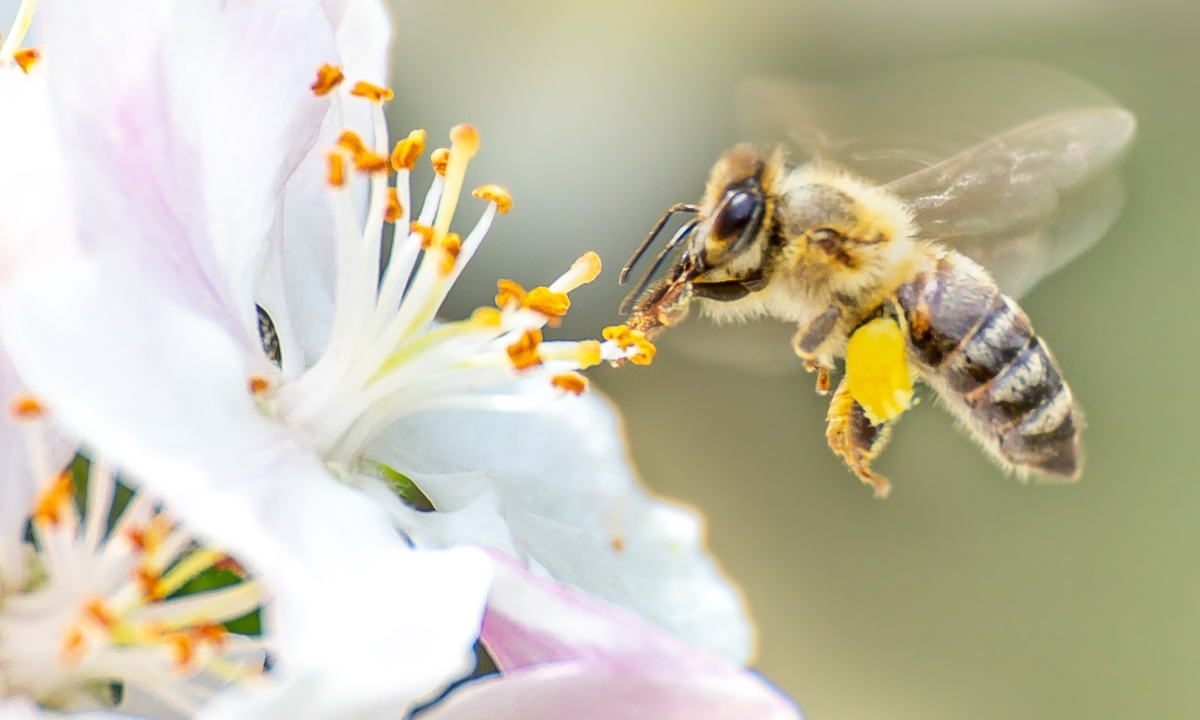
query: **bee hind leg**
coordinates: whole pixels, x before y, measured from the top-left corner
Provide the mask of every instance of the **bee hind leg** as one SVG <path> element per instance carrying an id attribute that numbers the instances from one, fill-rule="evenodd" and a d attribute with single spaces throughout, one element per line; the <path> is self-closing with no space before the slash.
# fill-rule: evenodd
<path id="1" fill-rule="evenodd" d="M 894 420 L 873 424 L 867 418 L 862 406 L 851 395 L 844 377 L 833 396 L 827 415 L 827 440 L 834 453 L 839 456 L 863 483 L 871 485 L 877 498 L 886 498 L 890 491 L 890 484 L 886 478 L 871 469 L 870 465 L 890 440 Z"/>

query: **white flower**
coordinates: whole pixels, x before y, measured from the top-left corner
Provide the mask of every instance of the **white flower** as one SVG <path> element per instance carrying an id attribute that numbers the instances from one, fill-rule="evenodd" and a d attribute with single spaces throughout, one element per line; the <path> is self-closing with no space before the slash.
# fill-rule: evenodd
<path id="1" fill-rule="evenodd" d="M 485 210 L 472 229 L 458 236 L 451 228 L 477 135 L 468 125 L 455 128 L 445 164 L 417 212 L 409 188 L 409 171 L 425 138 L 417 132 L 390 149 L 382 110 L 384 53 L 378 5 L 361 0 L 323 29 L 324 13 L 316 2 L 277 4 L 127 0 L 83 9 L 65 0 L 44 0 L 47 76 L 75 180 L 69 203 L 87 258 L 54 267 L 53 281 L 25 284 L 19 309 L 3 317 L 3 333 L 27 381 L 75 431 L 119 459 L 204 533 L 237 550 L 252 551 L 229 534 L 229 504 L 259 513 L 295 491 L 295 481 L 245 483 L 249 469 L 272 467 L 270 478 L 282 478 L 283 459 L 311 453 L 338 476 L 362 485 L 395 469 L 411 475 L 441 511 L 474 510 L 487 533 L 450 518 L 400 516 L 418 541 L 440 546 L 480 541 L 514 552 L 530 565 L 645 613 L 655 621 L 743 663 L 752 655 L 752 631 L 736 590 L 720 575 L 704 549 L 696 516 L 649 498 L 627 467 L 616 421 L 591 398 L 574 398 L 587 384 L 575 371 L 607 359 L 648 360 L 653 347 L 628 331 L 613 331 L 604 342 L 543 341 L 542 329 L 566 311 L 569 291 L 597 275 L 599 259 L 588 253 L 558 280 L 530 291 L 502 280 L 496 306 L 454 323 L 434 320 L 443 299 L 509 198 L 499 187 L 480 188 Z M 399 228 L 384 273 L 378 271 L 386 221 Z M 487 472 L 459 485 L 445 473 Z"/>
<path id="2" fill-rule="evenodd" d="M 533 576 L 515 564 L 499 559 L 500 571 L 490 599 L 482 639 L 501 672 L 461 686 L 423 716 L 423 720 L 555 720 L 609 720 L 615 718 L 653 718 L 657 720 L 799 720 L 799 714 L 792 702 L 761 678 L 716 655 L 690 645 L 634 615 L 572 589 Z"/>
<path id="3" fill-rule="evenodd" d="M 16 342 L 4 346 L 14 357 L 23 350 L 21 381 L 35 387 L 73 437 L 82 437 L 164 500 L 200 539 L 234 554 L 271 594 L 263 621 L 279 653 L 271 681 L 220 696 L 203 710 L 210 717 L 400 716 L 470 669 L 491 565 L 478 551 L 415 552 L 398 537 L 388 517 L 359 492 L 331 480 L 321 460 L 289 429 L 264 417 L 246 390 L 246 355 L 222 324 L 154 294 L 144 273 L 174 267 L 197 283 L 178 282 L 172 297 L 214 302 L 220 293 L 202 280 L 218 254 L 215 245 L 188 245 L 189 232 L 223 223 L 223 242 L 264 231 L 249 221 L 259 208 L 270 221 L 277 209 L 261 197 L 250 198 L 218 183 L 196 204 L 196 177 L 244 159 L 216 140 L 235 127 L 231 106 L 206 107 L 201 89 L 228 82 L 247 64 L 264 75 L 242 78 L 240 99 L 259 98 L 279 115 L 261 124 L 263 144 L 306 114 L 319 123 L 321 109 L 292 108 L 299 94 L 262 92 L 254 83 L 301 75 L 292 47 L 333 55 L 333 35 L 378 6 L 363 4 L 293 4 L 283 13 L 271 1 L 236 4 L 177 2 L 45 3 L 47 58 L 27 77 L 5 64 L 0 71 L 0 261 L 0 309 Z M 39 350 L 58 351 L 35 324 L 42 311 L 52 324 L 104 321 L 71 341 L 60 364 L 40 365 Z M 252 164 L 240 180 L 256 169 L 282 183 L 287 171 L 283 162 L 271 168 Z M 6 454 L 0 483 L 7 489 L 20 477 Z M 262 251 L 261 238 L 248 247 L 233 242 L 222 257 Z M 213 143 L 210 154 L 196 154 L 197 124 Z M 74 291 L 96 289 L 97 283 L 117 293 L 82 300 Z M 68 187 L 59 146 L 69 155 L 76 194 Z M 107 124 L 77 114 L 108 109 Z M 29 504 L 3 505 L 6 523 L 16 507 L 27 513 Z M 107 233 L 133 232 L 118 248 Z M 75 239 L 91 256 L 74 256 Z M 43 88 L 55 101 L 47 108 Z"/>

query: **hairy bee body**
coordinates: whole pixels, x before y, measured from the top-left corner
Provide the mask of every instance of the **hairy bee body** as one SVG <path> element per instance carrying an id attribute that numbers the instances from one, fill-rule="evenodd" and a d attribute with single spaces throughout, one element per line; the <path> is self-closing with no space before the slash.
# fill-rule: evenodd
<path id="1" fill-rule="evenodd" d="M 904 315 L 910 361 L 991 454 L 1007 466 L 1071 478 L 1077 477 L 1081 469 L 1080 437 L 1081 419 L 1074 398 L 1046 344 L 1035 333 L 1026 315 L 1012 299 L 1002 293 L 979 265 L 953 251 L 933 248 L 932 252 L 939 254 L 931 269 L 921 272 L 898 288 L 894 296 Z"/>
<path id="2" fill-rule="evenodd" d="M 652 337 L 683 320 L 693 303 L 719 322 L 771 316 L 798 325 L 791 345 L 808 370 L 817 373 L 817 391 L 833 394 L 827 418 L 829 447 L 881 497 L 890 485 L 870 467 L 888 441 L 895 421 L 913 403 L 913 377 L 931 386 L 981 444 L 1005 469 L 1063 480 L 1075 480 L 1081 472 L 1081 414 L 1057 364 L 1019 306 L 967 252 L 1006 273 L 1007 287 L 1028 287 L 1033 278 L 1062 262 L 1054 253 L 1075 252 L 1097 238 L 1114 216 L 1095 213 L 1114 206 L 1110 169 L 1133 134 L 1134 118 L 1122 109 L 1083 108 L 1046 116 L 882 186 L 825 161 L 790 165 L 783 149 L 736 145 L 714 164 L 700 203 L 674 205 L 648 235 L 621 273 L 621 282 L 675 213 L 693 214 L 658 255 L 648 273 L 622 305 L 630 327 Z M 680 245 L 684 245 L 666 278 L 651 286 L 655 273 Z M 829 378 L 843 358 L 846 370 L 835 390 Z"/>

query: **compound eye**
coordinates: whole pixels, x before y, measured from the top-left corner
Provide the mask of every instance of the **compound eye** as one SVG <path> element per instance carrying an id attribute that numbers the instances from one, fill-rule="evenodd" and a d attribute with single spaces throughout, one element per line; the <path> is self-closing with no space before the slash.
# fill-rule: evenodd
<path id="1" fill-rule="evenodd" d="M 740 235 L 752 219 L 759 204 L 759 199 L 752 193 L 744 191 L 738 191 L 731 196 L 722 209 L 714 224 L 714 235 L 724 239 L 731 239 Z"/>

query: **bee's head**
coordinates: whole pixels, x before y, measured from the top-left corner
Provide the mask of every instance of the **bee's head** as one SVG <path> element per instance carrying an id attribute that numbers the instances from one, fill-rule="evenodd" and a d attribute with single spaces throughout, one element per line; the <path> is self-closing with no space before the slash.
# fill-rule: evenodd
<path id="1" fill-rule="evenodd" d="M 766 190 L 773 184 L 783 165 L 782 150 L 768 155 L 750 145 L 738 145 L 728 151 L 718 160 L 710 174 L 699 210 L 700 222 L 689 241 L 688 255 L 695 261 L 697 272 L 717 279 L 726 275 L 735 275 L 758 266 L 762 260 L 772 199 Z"/>

